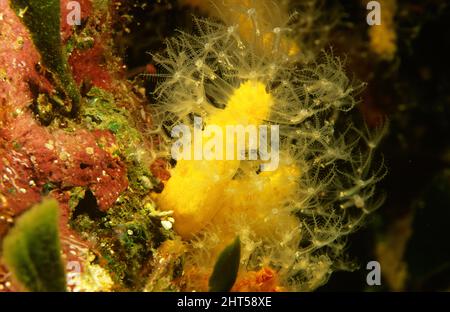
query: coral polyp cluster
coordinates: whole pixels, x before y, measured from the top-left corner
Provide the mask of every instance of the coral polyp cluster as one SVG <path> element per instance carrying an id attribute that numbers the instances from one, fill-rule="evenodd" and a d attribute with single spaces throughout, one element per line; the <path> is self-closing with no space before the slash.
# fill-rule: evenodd
<path id="1" fill-rule="evenodd" d="M 183 33 L 168 41 L 166 53 L 154 56 L 165 78 L 157 88 L 158 100 L 157 111 L 162 129 L 169 130 L 182 123 L 194 128 L 193 117 L 198 116 L 205 118 L 205 125 L 266 124 L 280 126 L 280 161 L 277 170 L 265 172 L 260 170 L 261 161 L 237 160 L 179 160 L 171 170 L 171 177 L 157 199 L 160 209 L 174 211 L 175 231 L 189 241 L 185 265 L 184 288 L 190 290 L 206 290 L 205 277 L 210 274 L 215 260 L 220 252 L 234 237 L 239 236 L 242 244 L 241 265 L 237 283 L 244 284 L 247 277 L 265 270 L 275 276 L 280 290 L 312 290 L 323 284 L 334 269 L 347 267 L 342 259 L 346 236 L 357 228 L 368 213 L 377 208 L 380 202 L 374 196 L 375 183 L 384 175 L 383 166 L 374 171 L 371 166 L 374 150 L 383 134 L 381 130 L 371 135 L 365 126 L 362 132 L 351 121 L 349 111 L 355 106 L 355 94 L 362 85 L 351 84 L 344 71 L 341 61 L 329 52 L 324 52 L 311 62 L 300 41 L 295 51 L 290 44 L 293 30 L 287 25 L 269 24 L 257 7 L 246 7 L 244 3 L 237 11 L 238 4 L 231 8 L 239 14 L 234 25 L 195 18 L 197 35 Z M 174 139 L 166 135 L 166 142 L 173 143 Z"/>

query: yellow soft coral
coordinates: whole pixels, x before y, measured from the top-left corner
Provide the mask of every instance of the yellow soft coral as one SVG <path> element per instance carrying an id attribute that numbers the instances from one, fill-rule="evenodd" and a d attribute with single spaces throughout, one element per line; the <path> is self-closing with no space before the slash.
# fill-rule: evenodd
<path id="1" fill-rule="evenodd" d="M 298 228 L 298 219 L 287 211 L 281 211 L 284 205 L 296 195 L 300 170 L 294 160 L 284 152 L 278 170 L 257 172 L 254 164 L 245 161 L 235 160 L 179 160 L 172 171 L 171 176 L 158 200 L 159 206 L 165 210 L 173 210 L 175 219 L 175 231 L 185 239 L 189 239 L 209 225 L 213 225 L 211 231 L 217 235 L 219 240 L 214 246 L 210 246 L 210 259 L 215 259 L 219 253 L 231 239 L 240 234 L 239 220 L 243 220 L 252 230 L 253 235 L 267 237 L 282 242 L 284 233 L 277 233 L 281 224 L 288 230 Z M 273 99 L 261 82 L 249 80 L 241 84 L 230 97 L 225 109 L 216 112 L 206 118 L 206 124 L 214 124 L 224 130 L 227 125 L 259 125 L 269 117 Z M 246 276 L 237 289 L 254 289 L 269 290 L 281 289 L 276 278 L 269 281 L 259 281 L 259 273 L 244 270 L 241 275 Z M 207 290 L 207 273 L 199 274 L 203 270 L 210 271 L 211 263 L 202 269 L 196 266 L 191 266 L 191 273 L 196 272 L 204 278 L 195 278 L 196 282 L 193 284 L 191 275 L 187 274 L 184 280 L 190 284 L 184 286 L 189 290 Z M 243 250 L 244 257 L 248 258 L 253 249 Z M 272 272 L 271 268 L 266 268 L 264 272 Z"/>
<path id="2" fill-rule="evenodd" d="M 394 18 L 396 11 L 396 0 L 380 0 L 381 12 L 381 25 L 374 25 L 369 27 L 370 46 L 371 50 L 378 55 L 381 59 L 386 60 L 392 60 L 396 53 L 397 49 L 397 43 L 396 45 L 397 37 Z"/>
<path id="3" fill-rule="evenodd" d="M 245 177 L 230 181 L 228 186 L 224 193 L 223 201 L 227 208 L 219 212 L 219 216 L 232 213 L 234 215 L 245 214 L 248 219 L 259 222 L 259 224 L 255 224 L 254 229 L 258 235 L 264 236 L 274 232 L 274 226 L 278 228 L 279 224 L 274 224 L 273 219 L 269 217 L 274 215 L 280 207 L 295 196 L 298 185 L 297 182 L 300 176 L 300 169 L 293 163 L 282 163 L 277 170 L 262 172 L 258 174 L 253 171 L 248 171 Z"/>
<path id="4" fill-rule="evenodd" d="M 283 50 L 288 56 L 295 56 L 300 52 L 300 48 L 296 41 L 291 38 L 280 36 L 280 32 L 288 30 L 281 27 L 269 28 L 278 21 L 289 21 L 290 17 L 288 13 L 288 9 L 286 4 L 273 1 L 251 0 L 222 0 L 218 1 L 204 0 L 180 0 L 181 3 L 199 8 L 210 16 L 213 16 L 221 19 L 229 25 L 239 25 L 238 33 L 245 42 L 255 43 L 254 36 L 261 36 L 262 39 L 255 48 L 261 52 L 269 51 L 275 48 Z M 235 8 L 231 10 L 228 8 Z"/>
<path id="5" fill-rule="evenodd" d="M 179 160 L 176 167 L 171 171 L 171 178 L 167 183 L 159 199 L 159 205 L 163 210 L 174 210 L 175 224 L 175 229 L 183 238 L 188 238 L 197 233 L 222 209 L 226 211 L 228 205 L 224 201 L 224 190 L 228 188 L 240 165 L 240 161 L 235 158 L 234 160 Z M 208 116 L 205 123 L 220 127 L 226 134 L 226 126 L 231 125 L 260 125 L 262 121 L 268 117 L 273 101 L 272 97 L 265 91 L 265 87 L 262 83 L 255 81 L 247 81 L 238 88 L 230 98 L 225 109 Z M 239 152 L 236 147 L 235 153 Z"/>

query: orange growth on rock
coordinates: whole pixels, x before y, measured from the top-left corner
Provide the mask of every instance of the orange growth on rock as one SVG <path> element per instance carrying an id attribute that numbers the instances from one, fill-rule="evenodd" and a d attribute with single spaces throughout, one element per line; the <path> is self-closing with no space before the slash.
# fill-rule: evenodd
<path id="1" fill-rule="evenodd" d="M 240 292 L 279 292 L 284 290 L 279 284 L 277 273 L 273 269 L 265 267 L 258 271 L 251 271 L 244 274 L 237 280 L 231 291 Z"/>

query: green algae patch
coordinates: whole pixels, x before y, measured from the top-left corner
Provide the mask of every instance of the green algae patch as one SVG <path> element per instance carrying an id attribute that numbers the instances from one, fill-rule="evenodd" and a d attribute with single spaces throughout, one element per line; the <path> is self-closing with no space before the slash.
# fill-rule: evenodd
<path id="1" fill-rule="evenodd" d="M 55 291 L 59 292 L 66 291 L 66 282 L 64 269 L 60 254 L 60 245 L 58 227 L 58 203 L 54 200 L 46 200 L 25 213 L 18 219 L 16 224 L 5 238 L 3 244 L 3 256 L 7 265 L 14 275 L 15 279 L 21 283 L 28 291 Z"/>
<path id="2" fill-rule="evenodd" d="M 85 197 L 88 191 L 85 187 L 72 188 L 69 203 L 71 211 L 70 226 L 80 234 L 81 238 L 96 245 L 100 255 L 118 288 L 125 290 L 138 290 L 144 286 L 145 280 L 142 276 L 148 274 L 153 253 L 160 244 L 173 234 L 161 227 L 161 219 L 155 212 L 149 195 L 150 191 L 158 182 L 149 169 L 152 158 L 142 133 L 138 130 L 128 109 L 116 105 L 120 100 L 116 99 L 113 94 L 97 87 L 92 87 L 86 95 L 86 100 L 79 114 L 82 126 L 89 131 L 110 131 L 114 136 L 116 146 L 110 151 L 113 155 L 121 159 L 126 164 L 129 187 L 121 194 L 112 207 L 103 215 L 91 214 L 82 206 L 86 204 Z"/>
<path id="3" fill-rule="evenodd" d="M 107 269 L 112 273 L 111 277 L 119 288 L 135 291 L 144 286 L 145 280 L 141 278 L 148 273 L 150 261 L 155 251 L 171 234 L 160 226 L 160 219 L 145 208 L 145 200 L 128 189 L 108 211 L 105 216 L 91 216 L 86 213 L 79 214 L 70 221 L 71 227 L 77 231 L 83 239 L 96 244 Z"/>
<path id="4" fill-rule="evenodd" d="M 112 132 L 117 142 L 118 148 L 116 155 L 126 162 L 127 166 L 128 179 L 132 190 L 143 196 L 147 194 L 158 182 L 151 173 L 149 167 L 152 160 L 148 148 L 146 148 L 142 134 L 135 126 L 128 110 L 117 106 L 113 95 L 99 88 L 93 87 L 87 94 L 87 101 L 82 110 L 81 115 L 85 122 L 86 126 L 89 130 L 106 130 Z"/>
<path id="5" fill-rule="evenodd" d="M 66 107 L 67 112 L 74 116 L 79 110 L 81 100 L 81 96 L 78 88 L 72 76 L 69 64 L 62 44 L 60 32 L 60 15 L 61 9 L 59 0 L 11 0 L 11 5 L 30 32 L 34 43 L 41 55 L 43 65 L 45 66 L 52 75 L 57 88 L 61 90 L 70 101 L 70 106 Z"/>

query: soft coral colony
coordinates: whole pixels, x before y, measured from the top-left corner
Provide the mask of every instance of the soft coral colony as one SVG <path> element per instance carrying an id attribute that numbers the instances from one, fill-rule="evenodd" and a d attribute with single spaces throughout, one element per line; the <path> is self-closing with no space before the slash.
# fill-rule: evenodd
<path id="1" fill-rule="evenodd" d="M 382 200 L 376 196 L 375 185 L 385 172 L 382 165 L 372 168 L 375 149 L 383 134 L 383 130 L 373 132 L 353 124 L 350 112 L 356 103 L 355 96 L 361 86 L 350 82 L 344 71 L 342 62 L 330 52 L 319 52 L 305 33 L 305 20 L 311 20 L 316 11 L 306 10 L 288 15 L 288 5 L 265 1 L 211 1 L 201 7 L 215 19 L 193 19 L 197 29 L 192 33 L 181 32 L 168 41 L 166 50 L 153 56 L 157 66 L 159 83 L 155 91 L 157 104 L 147 106 L 132 84 L 122 79 L 119 61 L 109 55 L 103 65 L 87 64 L 89 71 L 100 70 L 108 80 L 84 82 L 80 112 L 76 119 L 53 115 L 46 127 L 23 102 L 19 113 L 11 108 L 11 118 L 5 118 L 1 137 L 2 147 L 0 211 L 4 222 L 1 236 L 7 235 L 4 253 L 6 262 L 3 287 L 24 289 L 23 280 L 17 267 L 26 266 L 16 258 L 25 253 L 6 250 L 13 240 L 23 241 L 15 228 L 6 234 L 18 215 L 40 200 L 44 193 L 57 199 L 60 207 L 59 233 L 70 289 L 83 290 L 207 291 L 209 279 L 222 252 L 237 236 L 240 240 L 239 270 L 232 291 L 311 291 L 325 283 L 333 271 L 353 268 L 344 255 L 346 236 L 361 225 L 366 215 L 378 207 Z M 172 163 L 170 152 L 174 140 L 168 133 L 178 125 L 194 126 L 194 117 L 202 117 L 205 124 L 223 129 L 228 125 L 279 125 L 279 167 L 272 171 L 261 171 L 261 160 L 180 160 Z M 72 52 L 80 55 L 110 48 L 105 43 L 105 34 L 97 34 L 88 27 L 82 33 L 72 34 Z M 35 158 L 38 151 L 31 138 L 17 138 L 6 130 L 14 131 L 38 128 L 46 155 L 56 161 L 49 170 L 46 158 Z M 93 1 L 93 11 L 99 16 L 89 19 L 88 25 L 110 19 L 107 8 Z M 27 177 L 33 177 L 33 185 L 7 174 L 20 171 Z M 77 42 L 84 42 L 85 36 L 92 39 L 93 45 L 77 47 Z M 2 0 L 9 19 L 16 18 Z M 3 146 L 14 146 L 11 156 Z M 15 156 L 23 165 L 10 163 Z M 84 139 L 74 143 L 75 133 Z M 21 189 L 33 195 L 20 195 Z M 22 230 L 27 222 L 19 220 Z M 55 93 L 46 93 L 51 100 Z"/>

